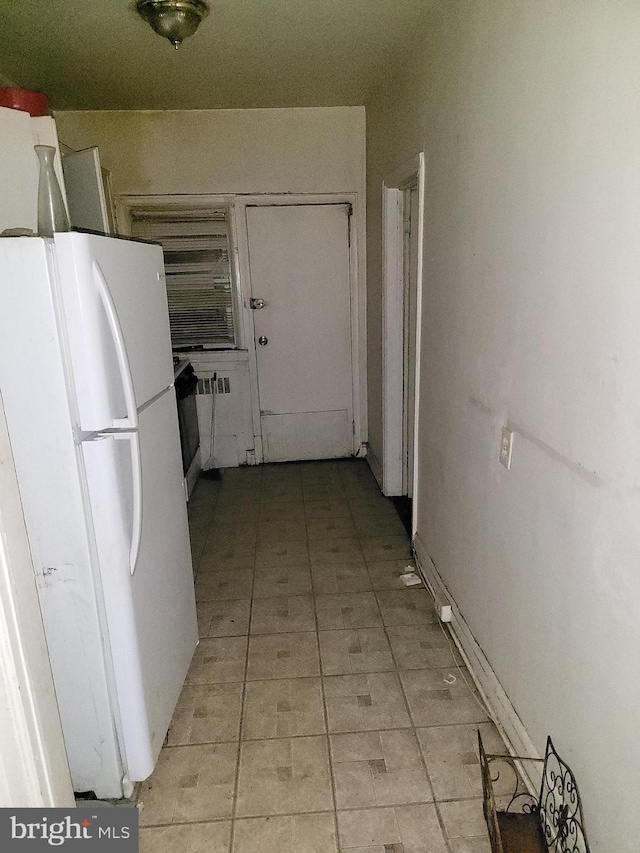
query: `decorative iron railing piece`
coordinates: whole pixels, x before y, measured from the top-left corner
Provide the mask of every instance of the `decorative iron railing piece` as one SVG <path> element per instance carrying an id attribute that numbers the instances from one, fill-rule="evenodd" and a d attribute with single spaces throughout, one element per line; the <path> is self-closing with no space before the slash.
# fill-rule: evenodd
<path id="1" fill-rule="evenodd" d="M 577 785 L 572 771 L 556 752 L 552 740 L 548 736 L 544 760 L 518 756 L 486 754 L 479 730 L 478 738 L 483 791 L 483 808 L 488 830 L 492 853 L 519 853 L 530 850 L 534 853 L 539 850 L 548 853 L 590 853 L 584 826 L 584 819 Z M 542 782 L 538 799 L 526 791 L 522 790 L 516 762 L 538 761 L 543 763 Z M 515 776 L 515 785 L 504 808 L 498 808 L 494 787 L 501 777 L 500 764 L 508 766 Z M 513 846 L 517 836 L 518 847 Z"/>
<path id="2" fill-rule="evenodd" d="M 497 812 L 492 782 L 488 757 L 485 752 L 480 732 L 478 729 L 478 739 L 481 773 L 483 792 L 483 810 L 491 845 L 492 853 L 504 853 L 501 839 L 497 816 Z"/>
<path id="3" fill-rule="evenodd" d="M 552 740 L 548 736 L 544 762 L 542 783 L 539 801 L 539 813 L 548 849 L 554 853 L 590 853 L 584 829 L 584 822 L 580 798 L 575 778 L 570 768 L 559 756 L 554 748 Z"/>

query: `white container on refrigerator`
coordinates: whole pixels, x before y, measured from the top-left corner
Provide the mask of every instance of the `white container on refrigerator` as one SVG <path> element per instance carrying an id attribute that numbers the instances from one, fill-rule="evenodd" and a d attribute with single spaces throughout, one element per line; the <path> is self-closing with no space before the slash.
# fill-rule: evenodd
<path id="1" fill-rule="evenodd" d="M 57 234 L 53 240 L 14 238 L 0 240 L 0 388 L 7 418 L 36 573 L 41 606 L 73 783 L 76 791 L 94 791 L 98 797 L 128 796 L 134 783 L 150 776 L 163 742 L 197 642 L 196 615 L 177 420 L 162 251 L 156 246 L 85 234 Z"/>

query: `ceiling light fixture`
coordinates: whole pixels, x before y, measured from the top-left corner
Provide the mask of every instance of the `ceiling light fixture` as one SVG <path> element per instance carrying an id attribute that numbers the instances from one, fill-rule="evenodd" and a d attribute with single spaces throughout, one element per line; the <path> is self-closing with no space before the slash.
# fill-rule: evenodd
<path id="1" fill-rule="evenodd" d="M 205 0 L 137 0 L 136 9 L 142 18 L 147 21 L 156 33 L 168 39 L 177 50 L 184 39 L 194 34 L 202 20 L 209 14 L 209 8 Z"/>

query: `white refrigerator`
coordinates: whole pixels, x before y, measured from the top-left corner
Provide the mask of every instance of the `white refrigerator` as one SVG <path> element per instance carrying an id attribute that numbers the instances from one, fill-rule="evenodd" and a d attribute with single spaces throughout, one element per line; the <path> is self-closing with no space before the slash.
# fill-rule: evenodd
<path id="1" fill-rule="evenodd" d="M 162 250 L 156 245 L 70 232 L 48 240 L 37 238 L 0 238 L 0 391 L 6 414 L 37 581 L 43 618 L 74 790 L 93 791 L 101 798 L 129 796 L 134 782 L 147 778 L 155 766 L 197 642 L 196 612 L 177 417 Z"/>

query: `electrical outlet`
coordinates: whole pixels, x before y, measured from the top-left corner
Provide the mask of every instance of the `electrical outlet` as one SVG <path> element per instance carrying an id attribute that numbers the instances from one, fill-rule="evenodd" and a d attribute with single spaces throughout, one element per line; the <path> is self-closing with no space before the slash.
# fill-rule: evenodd
<path id="1" fill-rule="evenodd" d="M 503 427 L 501 436 L 500 455 L 500 462 L 508 471 L 511 468 L 514 432 L 506 427 Z"/>
<path id="2" fill-rule="evenodd" d="M 452 618 L 452 607 L 449 603 L 444 601 L 438 596 L 436 596 L 434 604 L 437 615 L 441 622 L 446 623 L 451 622 Z"/>

